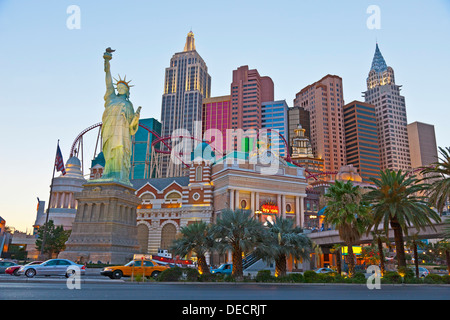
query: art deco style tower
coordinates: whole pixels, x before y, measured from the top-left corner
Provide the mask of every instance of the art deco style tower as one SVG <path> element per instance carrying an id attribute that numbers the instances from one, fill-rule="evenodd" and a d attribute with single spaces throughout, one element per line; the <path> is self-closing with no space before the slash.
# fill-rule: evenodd
<path id="1" fill-rule="evenodd" d="M 387 65 L 379 49 L 378 44 L 376 44 L 376 48 L 370 71 L 367 80 L 367 91 L 364 92 L 365 102 L 375 106 L 378 131 L 378 137 L 380 149 L 381 165 L 382 170 L 387 168 L 395 170 L 401 169 L 404 170 L 410 169 L 411 165 L 410 154 L 408 139 L 406 110 L 404 97 L 400 95 L 400 91 L 401 85 L 395 85 L 394 70 Z"/>
<path id="2" fill-rule="evenodd" d="M 166 68 L 165 74 L 164 93 L 162 99 L 161 117 L 162 133 L 162 137 L 172 136 L 173 132 L 178 129 L 186 129 L 192 136 L 197 135 L 201 135 L 202 107 L 202 99 L 210 97 L 211 83 L 211 78 L 208 72 L 207 67 L 203 59 L 196 51 L 194 35 L 191 30 L 187 36 L 184 51 L 174 54 L 170 61 L 170 67 Z M 175 164 L 166 158 L 162 163 L 162 176 L 181 176 L 183 167 Z"/>

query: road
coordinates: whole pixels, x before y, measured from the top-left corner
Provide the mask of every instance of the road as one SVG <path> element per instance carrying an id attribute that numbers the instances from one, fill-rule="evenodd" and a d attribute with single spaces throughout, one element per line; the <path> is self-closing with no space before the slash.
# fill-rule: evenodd
<path id="1" fill-rule="evenodd" d="M 263 301 L 272 300 L 405 300 L 450 300 L 450 285 L 381 285 L 381 289 L 370 290 L 364 285 L 331 284 L 327 285 L 315 284 L 279 284 L 243 283 L 238 284 L 218 283 L 160 283 L 156 282 L 140 283 L 131 283 L 127 281 L 108 280 L 100 279 L 96 280 L 87 278 L 80 282 L 80 289 L 69 289 L 64 278 L 50 279 L 44 278 L 22 279 L 11 282 L 0 276 L 0 300 L 137 300 L 259 300 Z"/>

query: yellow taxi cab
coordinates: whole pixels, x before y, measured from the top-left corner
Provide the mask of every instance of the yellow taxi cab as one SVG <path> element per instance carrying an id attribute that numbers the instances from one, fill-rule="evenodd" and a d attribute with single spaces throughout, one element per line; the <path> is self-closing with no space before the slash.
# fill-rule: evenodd
<path id="1" fill-rule="evenodd" d="M 159 264 L 155 261 L 147 259 L 135 259 L 122 266 L 112 266 L 106 267 L 101 271 L 101 275 L 107 276 L 113 279 L 119 279 L 122 277 L 128 277 L 140 275 L 142 276 L 155 278 L 163 271 L 169 268 L 169 266 Z"/>

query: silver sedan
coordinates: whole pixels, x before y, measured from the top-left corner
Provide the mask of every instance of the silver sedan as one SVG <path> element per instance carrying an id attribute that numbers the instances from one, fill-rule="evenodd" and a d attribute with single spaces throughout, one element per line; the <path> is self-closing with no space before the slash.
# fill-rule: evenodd
<path id="1" fill-rule="evenodd" d="M 69 260 L 65 259 L 51 259 L 37 265 L 30 265 L 24 266 L 19 269 L 18 274 L 20 275 L 24 274 L 27 278 L 32 278 L 37 275 L 40 276 L 52 276 L 52 275 L 69 277 L 76 274 L 78 272 L 79 275 L 85 275 L 85 266 L 77 264 Z"/>

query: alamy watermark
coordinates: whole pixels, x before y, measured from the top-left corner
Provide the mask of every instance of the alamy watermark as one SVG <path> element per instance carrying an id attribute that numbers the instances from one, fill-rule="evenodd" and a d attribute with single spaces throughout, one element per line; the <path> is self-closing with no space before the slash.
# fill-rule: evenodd
<path id="1" fill-rule="evenodd" d="M 70 30 L 77 29 L 81 29 L 81 10 L 79 6 L 77 5 L 71 5 L 67 7 L 66 12 L 69 16 L 66 21 L 66 27 Z"/>
<path id="2" fill-rule="evenodd" d="M 367 269 L 366 273 L 371 273 L 373 274 L 368 277 L 366 284 L 368 289 L 370 290 L 377 289 L 381 289 L 381 271 L 379 267 L 375 265 L 370 265 Z"/>
<path id="3" fill-rule="evenodd" d="M 372 14 L 367 18 L 366 22 L 366 25 L 368 29 L 381 29 L 381 11 L 379 6 L 377 5 L 371 5 L 367 8 L 366 13 L 368 14 Z"/>

